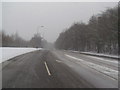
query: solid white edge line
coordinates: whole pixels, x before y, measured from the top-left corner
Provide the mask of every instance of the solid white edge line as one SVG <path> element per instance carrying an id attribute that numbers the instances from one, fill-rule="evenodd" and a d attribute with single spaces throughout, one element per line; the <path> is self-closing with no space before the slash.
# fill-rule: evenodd
<path id="1" fill-rule="evenodd" d="M 79 61 L 86 63 L 84 64 L 90 63 L 88 64 L 93 64 L 97 66 L 102 67 L 101 65 L 93 63 L 93 62 L 86 61 L 82 59 L 77 58 L 73 56 L 66 54 L 64 54 L 68 57 Z M 105 66 L 103 67 L 113 71 L 118 73 L 118 71 L 107 67 Z"/>
<path id="2" fill-rule="evenodd" d="M 51 74 L 48 67 L 46 62 L 44 62 L 45 66 L 49 76 L 51 76 Z"/>
<path id="3" fill-rule="evenodd" d="M 114 63 L 118 64 L 118 61 L 107 60 L 105 59 L 94 56 L 87 56 L 85 57 L 91 58 L 98 59 L 102 61 Z"/>
<path id="4" fill-rule="evenodd" d="M 70 55 L 71 55 L 65 54 L 66 56 L 70 58 L 75 59 L 75 60 L 79 60 L 79 61 L 84 62 L 84 60 L 80 59 Z M 115 78 L 110 76 L 109 78 L 113 79 L 113 80 L 116 80 Z M 113 71 L 118 73 L 118 71 L 112 69 L 111 70 L 113 70 Z M 101 71 L 100 72 L 104 73 L 104 74 L 109 75 L 109 74 L 107 74 Z M 84 65 L 88 61 L 85 61 Z M 100 65 L 96 64 L 97 66 L 100 66 Z M 88 62 L 88 63 L 91 63 L 91 62 Z M 96 69 L 97 70 L 99 71 L 98 69 Z M 108 68 L 107 66 L 106 68 Z M 92 68 L 95 69 L 95 68 Z M 93 63 L 93 64 L 95 64 Z M 87 65 L 87 64 L 86 64 Z M 89 65 L 88 66 L 89 66 Z M 91 67 L 91 66 L 90 66 Z M 104 66 L 105 67 L 105 66 Z M 118 77 L 119 78 L 119 77 Z M 118 80 L 118 79 L 117 80 Z"/>

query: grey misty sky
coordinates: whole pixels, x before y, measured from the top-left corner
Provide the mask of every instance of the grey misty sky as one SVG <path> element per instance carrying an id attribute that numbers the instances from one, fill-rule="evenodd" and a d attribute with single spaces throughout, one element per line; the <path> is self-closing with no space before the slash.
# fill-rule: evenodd
<path id="1" fill-rule="evenodd" d="M 109 7 L 115 7 L 117 4 L 117 2 L 5 2 L 3 3 L 2 4 L 2 29 L 5 30 L 6 33 L 11 35 L 17 32 L 18 32 L 21 37 L 27 40 L 30 40 L 33 35 L 37 32 L 37 28 L 39 28 L 39 33 L 41 33 L 43 35 L 44 32 L 44 37 L 47 41 L 52 42 L 54 42 L 62 31 L 69 27 L 75 22 L 82 22 L 80 21 L 87 23 L 89 19 L 92 15 L 100 14 L 101 12 L 105 10 Z M 39 26 L 44 26 L 43 28 Z"/>

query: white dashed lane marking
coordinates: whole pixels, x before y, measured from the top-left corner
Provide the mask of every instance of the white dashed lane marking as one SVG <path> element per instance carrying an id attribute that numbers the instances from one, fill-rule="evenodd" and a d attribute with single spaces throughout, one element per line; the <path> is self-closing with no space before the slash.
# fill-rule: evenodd
<path id="1" fill-rule="evenodd" d="M 51 74 L 46 62 L 44 62 L 45 66 L 49 76 L 51 76 Z"/>
<path id="2" fill-rule="evenodd" d="M 63 61 L 57 60 L 55 61 L 61 63 Z"/>

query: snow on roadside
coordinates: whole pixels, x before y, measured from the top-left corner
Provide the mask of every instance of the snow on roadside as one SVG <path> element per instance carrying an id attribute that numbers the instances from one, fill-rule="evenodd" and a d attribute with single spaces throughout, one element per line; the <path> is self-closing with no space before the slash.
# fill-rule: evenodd
<path id="1" fill-rule="evenodd" d="M 87 56 L 85 57 L 97 59 L 103 61 L 109 62 L 113 63 L 118 64 L 118 60 L 109 60 L 97 57 L 93 56 Z"/>
<path id="2" fill-rule="evenodd" d="M 23 54 L 37 50 L 41 50 L 41 48 L 25 48 L 21 47 L 23 48 L 19 48 L 15 47 L 17 48 L 13 47 L 0 47 L 0 63 L 10 59 L 19 55 Z"/>
<path id="3" fill-rule="evenodd" d="M 116 55 L 111 55 L 100 53 L 88 52 L 83 52 L 70 50 L 64 50 L 67 51 L 77 53 L 86 54 L 91 55 L 104 57 L 115 58 L 117 59 L 120 58 L 120 56 Z"/>
<path id="4" fill-rule="evenodd" d="M 116 55 L 111 55 L 99 53 L 86 52 L 85 52 L 81 52 L 79 53 L 88 54 L 100 56 L 104 56 L 114 58 L 120 58 Z"/>
<path id="5" fill-rule="evenodd" d="M 64 55 L 75 60 L 79 61 L 85 65 L 86 65 L 98 71 L 108 75 L 115 79 L 118 79 L 118 71 L 107 67 L 105 66 L 101 66 L 101 65 L 90 62 L 84 60 L 76 57 L 71 56 L 71 55 L 66 54 Z"/>

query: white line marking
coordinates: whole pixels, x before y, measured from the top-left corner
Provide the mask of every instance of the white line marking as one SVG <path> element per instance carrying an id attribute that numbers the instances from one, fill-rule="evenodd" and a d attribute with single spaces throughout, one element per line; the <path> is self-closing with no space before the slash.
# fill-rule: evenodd
<path id="1" fill-rule="evenodd" d="M 108 75 L 116 78 L 116 76 L 118 80 L 118 71 L 116 70 L 114 70 L 110 68 L 103 66 L 93 63 L 80 59 L 66 54 L 64 54 L 68 57 L 74 59 L 81 62 L 82 63 L 88 66 L 101 72 Z M 107 73 L 106 74 L 106 72 L 107 72 Z"/>
<path id="2" fill-rule="evenodd" d="M 108 60 L 101 58 L 92 56 L 88 56 L 86 57 L 97 59 L 108 62 L 114 63 L 118 64 L 118 61 L 114 61 Z"/>
<path id="3" fill-rule="evenodd" d="M 63 62 L 59 60 L 55 60 L 60 63 L 61 62 Z"/>
<path id="4" fill-rule="evenodd" d="M 78 61 L 82 61 L 81 62 L 85 60 L 83 60 L 78 58 L 65 54 L 67 57 L 74 59 Z"/>
<path id="5" fill-rule="evenodd" d="M 44 62 L 45 66 L 49 76 L 51 76 L 51 74 L 49 70 L 46 62 Z"/>

